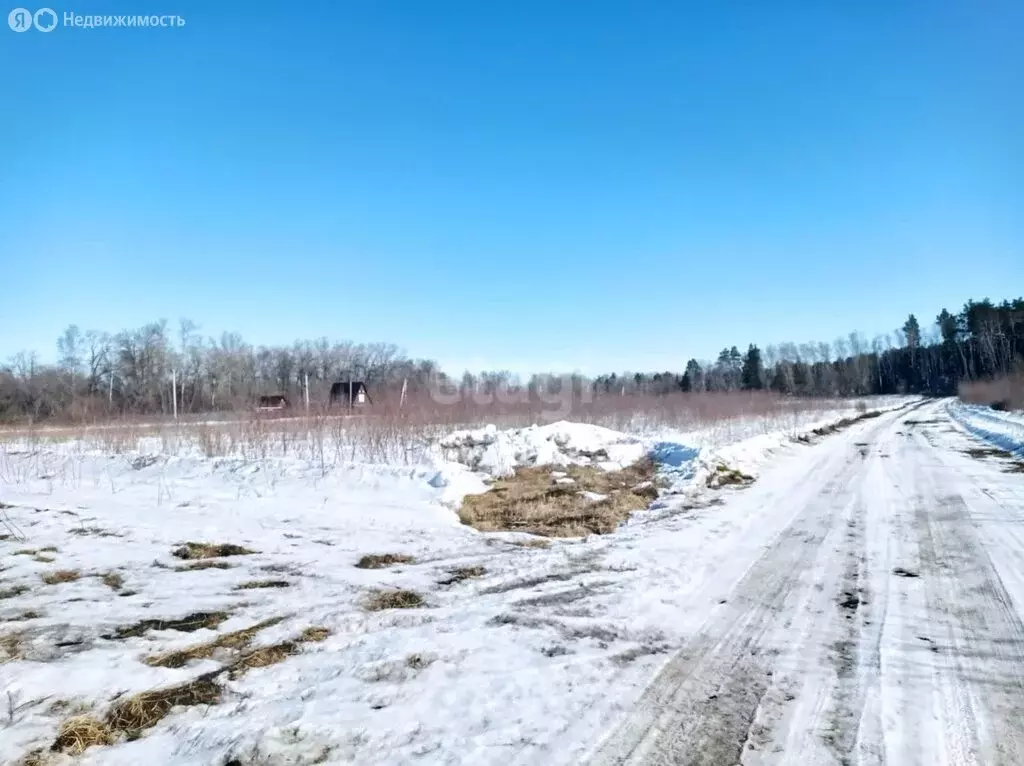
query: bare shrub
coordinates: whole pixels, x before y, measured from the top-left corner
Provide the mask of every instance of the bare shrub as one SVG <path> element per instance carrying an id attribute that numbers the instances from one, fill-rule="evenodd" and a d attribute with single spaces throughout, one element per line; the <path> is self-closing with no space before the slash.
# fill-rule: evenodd
<path id="1" fill-rule="evenodd" d="M 986 405 L 998 410 L 1024 410 L 1024 369 L 1011 375 L 994 380 L 980 381 L 960 384 L 958 392 L 962 401 L 973 404 Z"/>

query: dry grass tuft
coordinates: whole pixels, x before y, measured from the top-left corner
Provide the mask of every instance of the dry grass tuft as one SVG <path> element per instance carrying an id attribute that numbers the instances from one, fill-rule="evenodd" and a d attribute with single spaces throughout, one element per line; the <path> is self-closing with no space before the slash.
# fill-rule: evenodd
<path id="1" fill-rule="evenodd" d="M 12 555 L 17 555 L 34 556 L 38 553 L 37 549 L 29 549 L 21 549 L 14 551 Z"/>
<path id="2" fill-rule="evenodd" d="M 55 751 L 74 756 L 79 755 L 92 746 L 111 745 L 115 740 L 114 733 L 107 724 L 87 715 L 78 715 L 70 718 L 62 723 L 51 749 Z"/>
<path id="3" fill-rule="evenodd" d="M 34 556 L 34 560 L 40 563 L 52 563 L 55 561 L 55 557 L 42 555 L 43 554 L 37 554 Z"/>
<path id="4" fill-rule="evenodd" d="M 326 628 L 317 626 L 306 628 L 301 635 L 299 640 L 303 642 L 322 642 L 330 635 L 330 631 Z"/>
<path id="5" fill-rule="evenodd" d="M 60 550 L 55 546 L 49 546 L 38 549 L 38 553 L 56 553 Z"/>
<path id="6" fill-rule="evenodd" d="M 550 467 L 522 467 L 509 477 L 497 479 L 490 490 L 481 494 L 466 496 L 458 515 L 464 523 L 482 531 L 516 531 L 551 537 L 571 537 L 611 533 L 633 512 L 646 508 L 657 493 L 655 485 L 655 463 L 648 458 L 620 470 L 605 471 L 593 466 L 570 466 L 563 469 L 573 483 L 559 482 L 552 476 Z"/>
<path id="7" fill-rule="evenodd" d="M 285 580 L 260 580 L 258 581 L 250 581 L 239 584 L 234 587 L 234 590 L 260 589 L 265 588 L 283 588 L 290 587 L 291 583 Z"/>
<path id="8" fill-rule="evenodd" d="M 184 632 L 192 632 L 203 628 L 214 629 L 229 617 L 227 612 L 199 612 L 188 615 L 184 618 L 167 620 L 153 619 L 143 620 L 133 625 L 119 628 L 115 634 L 102 636 L 106 639 L 122 639 L 141 636 L 150 630 L 174 630 Z"/>
<path id="9" fill-rule="evenodd" d="M 158 667 L 177 668 L 185 666 L 188 662 L 199 659 L 209 659 L 217 649 L 243 650 L 259 631 L 281 622 L 282 618 L 272 618 L 256 624 L 248 628 L 224 634 L 211 641 L 183 649 L 152 656 L 145 658 L 144 662 L 149 665 Z"/>
<path id="10" fill-rule="evenodd" d="M 124 583 L 123 576 L 116 572 L 111 571 L 102 575 L 102 583 L 113 590 L 117 591 L 121 589 Z"/>
<path id="11" fill-rule="evenodd" d="M 174 571 L 190 571 L 210 569 L 228 569 L 234 566 L 228 562 L 213 560 L 200 560 L 194 562 L 176 567 Z"/>
<path id="12" fill-rule="evenodd" d="M 10 633 L 0 637 L 0 663 L 16 660 L 24 658 L 24 645 L 21 633 Z"/>
<path id="13" fill-rule="evenodd" d="M 329 636 L 329 630 L 322 627 L 311 627 L 304 630 L 297 639 L 291 640 L 268 646 L 257 648 L 245 654 L 232 664 L 229 670 L 232 678 L 236 678 L 250 669 L 264 667 L 280 663 L 288 657 L 298 653 L 302 643 L 322 642 Z"/>
<path id="14" fill-rule="evenodd" d="M 420 607 L 424 605 L 424 599 L 417 593 L 410 590 L 399 589 L 386 591 L 378 591 L 368 596 L 364 602 L 364 608 L 368 611 L 381 611 L 391 609 L 403 609 Z"/>
<path id="15" fill-rule="evenodd" d="M 142 731 L 151 727 L 158 723 L 176 706 L 210 705 L 219 702 L 222 689 L 214 680 L 220 671 L 204 675 L 180 685 L 140 693 L 115 704 L 106 715 L 106 722 L 111 728 L 125 733 L 129 739 L 137 738 Z"/>
<path id="16" fill-rule="evenodd" d="M 80 573 L 76 570 L 57 570 L 57 571 L 46 573 L 41 576 L 45 584 L 52 585 L 76 581 L 80 578 Z"/>
<path id="17" fill-rule="evenodd" d="M 711 474 L 706 478 L 706 487 L 715 489 L 727 486 L 745 486 L 754 482 L 754 478 L 734 468 L 729 467 L 723 464 L 719 464 Z"/>
<path id="18" fill-rule="evenodd" d="M 55 762 L 61 756 L 57 756 L 51 751 L 38 748 L 26 754 L 22 758 L 15 762 L 14 766 L 49 766 Z"/>
<path id="19" fill-rule="evenodd" d="M 458 583 L 468 579 L 477 578 L 484 576 L 487 570 L 482 566 L 468 566 L 453 569 L 449 571 L 449 576 L 440 581 L 439 584 L 444 585 L 450 585 Z"/>
<path id="20" fill-rule="evenodd" d="M 397 564 L 409 564 L 414 563 L 415 559 L 411 556 L 403 554 L 371 554 L 362 556 L 354 566 L 363 569 L 378 569 L 383 568 Z"/>
<path id="21" fill-rule="evenodd" d="M 250 669 L 270 666 L 281 662 L 288 657 L 296 654 L 299 650 L 299 644 L 295 641 L 287 641 L 276 644 L 257 648 L 245 654 L 230 666 L 231 678 L 236 678 Z"/>
<path id="22" fill-rule="evenodd" d="M 181 559 L 190 560 L 254 554 L 258 552 L 237 545 L 228 543 L 220 544 L 194 542 L 187 542 L 172 551 L 172 555 Z"/>

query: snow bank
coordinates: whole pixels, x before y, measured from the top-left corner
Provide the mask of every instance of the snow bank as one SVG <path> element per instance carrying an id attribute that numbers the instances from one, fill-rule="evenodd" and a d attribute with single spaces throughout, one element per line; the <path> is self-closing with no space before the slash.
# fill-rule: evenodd
<path id="1" fill-rule="evenodd" d="M 445 460 L 458 463 L 493 477 L 508 476 L 519 466 L 544 465 L 559 466 L 589 464 L 594 463 L 607 470 L 619 469 L 638 461 L 648 451 L 643 441 L 623 433 L 595 425 L 561 421 L 548 425 L 506 430 L 499 430 L 493 425 L 478 429 L 458 431 L 440 440 L 440 451 Z"/>
<path id="2" fill-rule="evenodd" d="M 955 400 L 948 407 L 948 411 L 953 420 L 971 434 L 1001 449 L 1019 456 L 1024 456 L 1024 412 L 999 412 L 985 406 L 966 404 Z"/>

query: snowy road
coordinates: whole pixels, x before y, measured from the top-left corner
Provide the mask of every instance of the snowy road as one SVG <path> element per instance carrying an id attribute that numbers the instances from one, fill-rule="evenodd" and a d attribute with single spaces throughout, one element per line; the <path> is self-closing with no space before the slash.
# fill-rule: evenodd
<path id="1" fill-rule="evenodd" d="M 704 624 L 669 661 L 590 759 L 592 764 L 1024 764 L 1024 476 L 1018 464 L 988 453 L 953 423 L 940 401 L 863 422 L 809 449 L 800 466 L 766 473 L 756 485 L 732 497 L 722 512 L 759 516 L 766 542 Z M 695 604 L 707 600 L 708 592 L 695 591 Z"/>

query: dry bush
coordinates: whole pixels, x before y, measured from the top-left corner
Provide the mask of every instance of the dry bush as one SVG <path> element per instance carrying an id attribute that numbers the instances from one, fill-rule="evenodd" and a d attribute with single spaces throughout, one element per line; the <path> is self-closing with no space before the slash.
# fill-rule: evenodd
<path id="1" fill-rule="evenodd" d="M 396 590 L 378 591 L 371 594 L 364 600 L 364 608 L 368 611 L 381 611 L 391 609 L 403 609 L 420 607 L 424 605 L 424 599 L 417 593 L 411 590 L 397 589 Z"/>
<path id="2" fill-rule="evenodd" d="M 46 584 L 51 585 L 76 581 L 80 578 L 80 573 L 76 570 L 57 570 L 57 571 L 46 573 L 40 576 Z"/>
<path id="3" fill-rule="evenodd" d="M 77 715 L 68 719 L 61 724 L 56 738 L 52 746 L 52 750 L 74 756 L 79 755 L 92 746 L 111 745 L 115 740 L 114 733 L 107 724 L 88 715 Z"/>
<path id="4" fill-rule="evenodd" d="M 961 400 L 968 403 L 991 406 L 995 410 L 1024 410 L 1024 368 L 1011 375 L 994 380 L 965 383 L 960 383 L 958 393 Z"/>
<path id="5" fill-rule="evenodd" d="M 178 558 L 187 560 L 223 557 L 254 554 L 258 552 L 233 544 L 217 544 L 198 542 L 187 542 L 173 550 L 172 555 Z"/>
<path id="6" fill-rule="evenodd" d="M 460 520 L 482 531 L 514 531 L 552 537 L 573 537 L 613 532 L 632 512 L 646 508 L 658 492 L 654 485 L 655 466 L 652 460 L 644 459 L 621 470 L 604 471 L 593 466 L 569 466 L 563 470 L 573 482 L 563 483 L 552 476 L 552 467 L 522 467 L 509 477 L 497 479 L 487 492 L 466 496 L 459 511 Z"/>
<path id="7" fill-rule="evenodd" d="M 367 569 L 377 569 L 384 568 L 398 564 L 409 564 L 414 563 L 415 559 L 411 556 L 403 554 L 371 554 L 362 556 L 356 564 L 356 568 Z"/>

